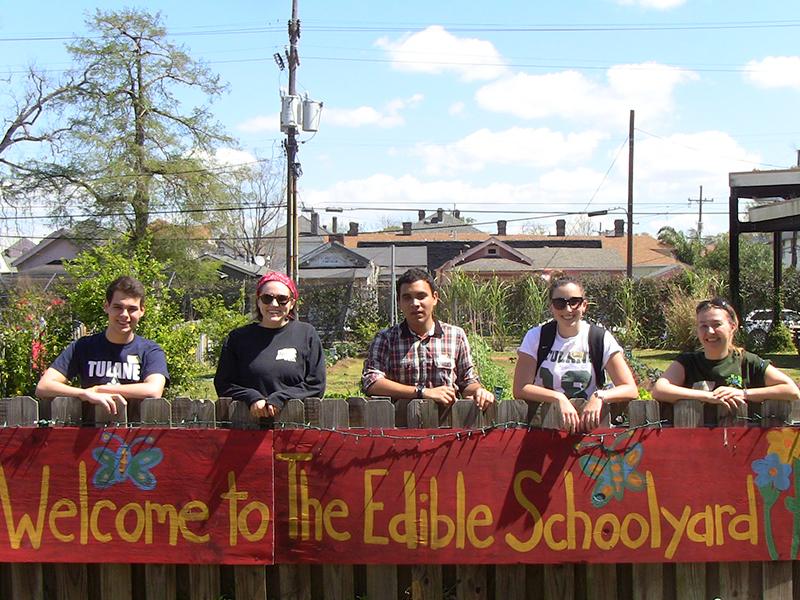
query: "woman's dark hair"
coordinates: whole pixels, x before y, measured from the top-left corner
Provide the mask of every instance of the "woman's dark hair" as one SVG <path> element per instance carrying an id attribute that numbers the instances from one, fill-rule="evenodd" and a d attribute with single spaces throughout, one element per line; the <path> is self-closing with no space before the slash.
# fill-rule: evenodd
<path id="1" fill-rule="evenodd" d="M 396 282 L 396 293 L 399 298 L 401 286 L 405 284 L 410 284 L 419 281 L 424 281 L 428 283 L 432 292 L 437 292 L 438 290 L 435 281 L 429 272 L 423 269 L 415 268 L 409 269 L 400 276 Z"/>
<path id="2" fill-rule="evenodd" d="M 582 294 L 585 295 L 585 291 L 584 287 L 580 281 L 573 277 L 569 276 L 562 276 L 551 281 L 549 288 L 549 299 L 552 301 L 555 290 L 560 287 L 570 284 L 577 285 L 580 289 Z"/>
<path id="3" fill-rule="evenodd" d="M 712 308 L 716 308 L 724 310 L 729 316 L 734 324 L 738 327 L 739 323 L 738 315 L 733 307 L 726 299 L 719 297 L 715 297 L 710 299 L 701 301 L 696 308 L 696 314 L 698 314 L 702 311 Z"/>

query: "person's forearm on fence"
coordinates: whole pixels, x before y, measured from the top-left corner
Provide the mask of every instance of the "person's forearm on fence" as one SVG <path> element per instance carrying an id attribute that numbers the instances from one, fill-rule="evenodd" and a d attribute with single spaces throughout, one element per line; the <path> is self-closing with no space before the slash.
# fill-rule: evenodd
<path id="1" fill-rule="evenodd" d="M 161 374 L 155 373 L 146 377 L 144 381 L 140 383 L 124 384 L 104 384 L 95 387 L 96 391 L 103 393 L 118 393 L 129 399 L 159 398 L 163 396 L 163 392 L 166 382 L 166 378 Z"/>
<path id="2" fill-rule="evenodd" d="M 695 389 L 684 387 L 685 379 L 685 371 L 683 366 L 675 360 L 663 373 L 658 379 L 653 387 L 652 392 L 654 399 L 662 401 L 673 403 L 680 400 L 689 399 L 699 400 L 705 402 L 713 402 L 714 398 L 712 392 L 705 390 Z"/>
<path id="3" fill-rule="evenodd" d="M 750 401 L 761 402 L 765 400 L 782 400 L 791 401 L 800 400 L 800 390 L 795 382 L 790 377 L 774 366 L 770 365 L 766 368 L 764 376 L 765 387 L 749 388 L 745 390 L 746 394 L 746 399 Z"/>

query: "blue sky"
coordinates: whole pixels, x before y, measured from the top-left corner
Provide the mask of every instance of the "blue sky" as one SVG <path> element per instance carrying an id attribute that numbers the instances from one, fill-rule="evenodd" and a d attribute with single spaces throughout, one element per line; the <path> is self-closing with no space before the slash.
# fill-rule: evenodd
<path id="1" fill-rule="evenodd" d="M 610 228 L 627 199 L 629 109 L 635 110 L 634 231 L 656 233 L 663 224 L 686 230 L 697 225 L 697 204 L 686 200 L 698 197 L 699 185 L 714 203 L 704 205 L 704 233 L 727 231 L 728 172 L 793 167 L 800 142 L 796 111 L 800 90 L 800 58 L 796 42 L 800 21 L 787 12 L 788 2 L 685 0 L 606 0 L 559 2 L 502 1 L 491 4 L 447 0 L 390 2 L 300 0 L 301 38 L 297 89 L 324 103 L 319 133 L 302 135 L 300 200 L 306 208 L 342 207 L 340 222 L 359 221 L 363 231 L 416 218 L 417 209 L 457 208 L 480 223 L 508 219 L 510 232 L 538 225 L 552 232 L 557 214 L 612 209 L 612 215 L 592 219 L 592 228 Z M 291 2 L 200 2 L 139 2 L 135 7 L 161 11 L 168 31 L 196 57 L 204 60 L 229 83 L 229 92 L 212 106 L 217 117 L 239 140 L 239 147 L 220 154 L 223 160 L 246 160 L 280 153 L 283 136 L 278 130 L 279 92 L 288 82 L 271 57 L 286 48 Z M 0 16 L 0 72 L 12 74 L 31 62 L 54 73 L 69 66 L 62 40 L 31 39 L 85 34 L 84 17 L 98 5 L 76 0 L 66 2 L 7 3 Z M 570 231 L 579 232 L 581 217 L 567 216 Z M 104 9 L 127 5 L 105 2 Z"/>

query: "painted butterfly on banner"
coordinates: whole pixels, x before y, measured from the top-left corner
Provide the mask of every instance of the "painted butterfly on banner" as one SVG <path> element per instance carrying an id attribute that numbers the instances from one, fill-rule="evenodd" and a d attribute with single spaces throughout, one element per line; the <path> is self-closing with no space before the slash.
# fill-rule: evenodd
<path id="1" fill-rule="evenodd" d="M 128 480 L 141 490 L 151 490 L 156 487 L 157 481 L 151 470 L 163 460 L 163 453 L 161 449 L 153 447 L 154 438 L 145 436 L 137 437 L 128 445 L 122 437 L 106 432 L 101 435 L 101 441 L 107 443 L 115 439 L 118 443 L 117 450 L 112 450 L 108 445 L 95 448 L 92 452 L 92 456 L 99 464 L 92 481 L 95 488 L 104 489 Z M 134 453 L 133 448 L 141 444 L 147 444 L 151 446 Z"/>
<path id="2" fill-rule="evenodd" d="M 584 444 L 583 448 L 598 447 L 603 451 L 603 456 L 587 455 L 581 456 L 579 460 L 580 467 L 584 473 L 596 481 L 592 494 L 591 501 L 593 506 L 600 508 L 609 503 L 612 498 L 622 500 L 626 488 L 632 491 L 642 491 L 646 485 L 644 476 L 636 469 L 643 456 L 643 448 L 641 443 L 637 443 L 624 450 L 616 450 L 622 443 L 630 438 L 628 434 L 617 437 L 609 448 L 602 444 Z"/>

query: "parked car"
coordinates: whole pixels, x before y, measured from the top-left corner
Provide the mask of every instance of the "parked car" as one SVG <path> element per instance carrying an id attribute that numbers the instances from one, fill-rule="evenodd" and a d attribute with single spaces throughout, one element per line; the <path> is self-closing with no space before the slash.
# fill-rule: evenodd
<path id="1" fill-rule="evenodd" d="M 751 341 L 758 346 L 762 346 L 766 340 L 767 335 L 772 326 L 772 321 L 773 313 L 772 309 L 758 309 L 750 312 L 745 318 L 744 323 L 744 330 L 749 336 Z M 781 311 L 781 320 L 793 333 L 793 337 L 797 344 L 798 336 L 798 332 L 800 332 L 800 313 L 793 310 L 785 309 Z"/>

